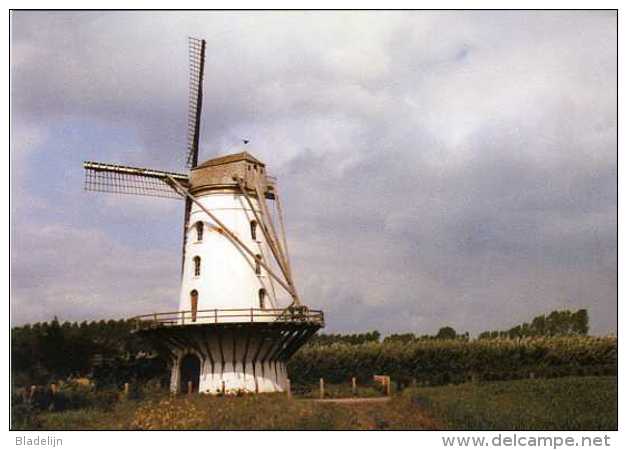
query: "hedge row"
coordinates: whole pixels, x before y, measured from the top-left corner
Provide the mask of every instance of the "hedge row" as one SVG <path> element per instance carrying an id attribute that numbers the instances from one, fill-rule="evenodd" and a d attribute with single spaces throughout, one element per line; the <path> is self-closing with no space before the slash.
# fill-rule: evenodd
<path id="1" fill-rule="evenodd" d="M 574 375 L 606 375 L 617 374 L 617 339 L 613 337 L 570 336 L 566 337 L 540 337 L 516 339 L 497 338 L 468 341 L 460 340 L 421 340 L 409 343 L 391 342 L 371 342 L 355 345 L 338 343 L 326 346 L 305 346 L 289 361 L 288 370 L 293 383 L 304 384 L 317 383 L 320 377 L 332 383 L 343 383 L 355 376 L 363 383 L 371 380 L 373 374 L 384 374 L 403 382 L 415 381 L 421 384 L 442 384 L 476 380 L 497 380 L 533 377 L 550 377 Z"/>

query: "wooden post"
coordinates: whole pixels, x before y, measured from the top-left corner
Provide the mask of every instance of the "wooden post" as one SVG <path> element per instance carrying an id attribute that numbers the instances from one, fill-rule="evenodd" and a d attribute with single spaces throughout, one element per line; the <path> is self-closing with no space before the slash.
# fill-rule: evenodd
<path id="1" fill-rule="evenodd" d="M 389 376 L 387 376 L 386 379 L 385 388 L 386 386 L 386 395 L 389 396 L 390 396 L 391 390 L 390 391 L 391 380 Z"/>
<path id="2" fill-rule="evenodd" d="M 193 385 L 192 381 L 188 381 L 187 386 L 187 391 L 188 395 L 191 395 L 193 391 Z"/>
<path id="3" fill-rule="evenodd" d="M 225 382 L 226 381 L 222 380 L 221 385 L 222 395 L 225 395 L 226 391 L 225 386 Z"/>
<path id="4" fill-rule="evenodd" d="M 357 392 L 356 378 L 354 377 L 352 377 L 352 395 L 355 396 L 356 396 Z"/>
<path id="5" fill-rule="evenodd" d="M 320 378 L 320 398 L 323 399 L 324 397 L 324 379 L 322 378 Z"/>
<path id="6" fill-rule="evenodd" d="M 289 378 L 287 378 L 286 381 L 286 388 L 287 398 L 290 399 L 292 398 L 291 386 L 291 382 Z"/>
<path id="7" fill-rule="evenodd" d="M 124 396 L 128 398 L 130 387 L 129 383 L 127 382 L 125 382 L 124 385 Z"/>

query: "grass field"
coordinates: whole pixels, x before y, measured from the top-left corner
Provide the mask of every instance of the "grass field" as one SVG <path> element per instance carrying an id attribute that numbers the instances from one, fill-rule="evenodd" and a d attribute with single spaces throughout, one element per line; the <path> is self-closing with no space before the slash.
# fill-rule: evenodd
<path id="1" fill-rule="evenodd" d="M 418 389 L 403 393 L 433 416 L 442 420 L 447 428 L 458 430 L 617 430 L 618 390 L 617 377 L 566 377 L 553 379 L 536 379 L 483 383 L 466 383 L 460 385 Z"/>
<path id="2" fill-rule="evenodd" d="M 119 401 L 108 411 L 91 408 L 60 412 L 41 412 L 33 419 L 31 427 L 50 430 L 81 429 L 171 429 L 252 430 L 271 429 L 288 430 L 407 429 L 418 430 L 441 429 L 468 430 L 609 430 L 617 428 L 617 377 L 568 377 L 562 378 L 473 383 L 437 387 L 408 389 L 395 395 L 389 402 L 330 404 L 301 399 L 288 400 L 283 394 L 228 398 L 199 395 L 188 397 L 171 397 L 167 395 L 155 395 L 148 399 Z"/>

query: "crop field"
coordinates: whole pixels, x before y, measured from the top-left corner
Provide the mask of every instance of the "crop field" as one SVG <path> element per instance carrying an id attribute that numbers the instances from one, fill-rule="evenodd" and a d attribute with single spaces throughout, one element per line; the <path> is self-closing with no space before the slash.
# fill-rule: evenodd
<path id="1" fill-rule="evenodd" d="M 291 378 L 295 383 L 316 384 L 320 377 L 333 383 L 340 383 L 355 377 L 363 382 L 371 379 L 373 374 L 385 374 L 400 382 L 434 385 L 465 382 L 470 380 L 487 381 L 522 379 L 533 376 L 546 378 L 588 375 L 615 375 L 617 370 L 617 341 L 615 337 L 566 336 L 562 337 L 533 337 L 518 339 L 497 338 L 467 341 L 458 339 L 444 340 L 417 340 L 413 342 L 371 342 L 355 345 L 339 343 L 321 346 L 306 346 L 293 357 L 288 367 Z"/>
<path id="2" fill-rule="evenodd" d="M 79 430 L 184 430 L 188 429 L 209 430 L 416 430 L 612 430 L 617 428 L 617 377 L 590 376 L 486 382 L 471 382 L 454 385 L 410 388 L 394 393 L 388 402 L 323 403 L 303 398 L 288 399 L 284 394 L 271 394 L 234 397 L 216 397 L 204 395 L 173 396 L 160 392 L 147 393 L 135 399 L 120 399 L 115 396 L 96 397 L 76 408 L 57 412 L 43 411 L 36 412 L 23 407 L 13 409 L 12 429 Z"/>

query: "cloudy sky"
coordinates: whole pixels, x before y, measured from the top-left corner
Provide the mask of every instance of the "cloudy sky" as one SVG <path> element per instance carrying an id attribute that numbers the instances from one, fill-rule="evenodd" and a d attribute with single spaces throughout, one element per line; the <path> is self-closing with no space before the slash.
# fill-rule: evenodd
<path id="1" fill-rule="evenodd" d="M 305 303 L 326 311 L 329 332 L 365 331 L 433 333 L 444 324 L 474 334 L 487 329 L 503 329 L 558 308 L 588 308 L 593 334 L 615 333 L 617 292 L 616 12 L 422 12 L 281 12 L 127 13 L 16 12 L 12 24 L 11 310 L 13 324 L 52 319 L 73 320 L 116 318 L 177 307 L 183 205 L 180 201 L 82 192 L 82 160 L 92 160 L 178 171 L 184 171 L 188 65 L 187 35 L 208 39 L 200 160 L 239 150 L 242 136 L 251 140 L 249 151 L 266 162 L 282 191 L 295 278 Z"/>

